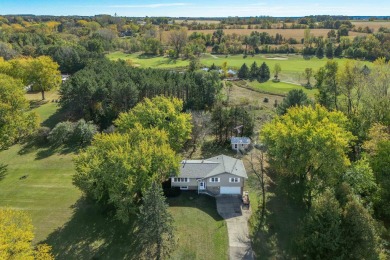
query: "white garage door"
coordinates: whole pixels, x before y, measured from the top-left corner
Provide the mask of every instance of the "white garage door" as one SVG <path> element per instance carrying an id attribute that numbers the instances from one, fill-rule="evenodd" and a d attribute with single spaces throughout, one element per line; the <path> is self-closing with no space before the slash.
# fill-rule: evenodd
<path id="1" fill-rule="evenodd" d="M 241 187 L 221 187 L 220 190 L 220 194 L 241 194 Z"/>

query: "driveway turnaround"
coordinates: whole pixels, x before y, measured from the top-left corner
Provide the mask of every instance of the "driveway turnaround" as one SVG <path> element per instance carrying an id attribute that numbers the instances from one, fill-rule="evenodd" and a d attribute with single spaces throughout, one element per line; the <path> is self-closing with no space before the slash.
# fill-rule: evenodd
<path id="1" fill-rule="evenodd" d="M 232 260 L 240 259 L 253 260 L 253 254 L 251 246 L 251 242 L 249 236 L 249 232 L 247 223 L 250 216 L 250 210 L 242 209 L 242 204 L 241 197 L 236 195 L 222 195 L 216 197 L 217 206 L 217 210 L 220 216 L 224 218 L 227 224 L 228 233 L 229 239 L 229 259 Z"/>

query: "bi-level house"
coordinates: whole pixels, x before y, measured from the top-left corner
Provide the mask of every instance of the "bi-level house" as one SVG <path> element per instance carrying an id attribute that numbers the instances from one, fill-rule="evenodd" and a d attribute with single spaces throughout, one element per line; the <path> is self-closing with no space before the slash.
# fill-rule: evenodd
<path id="1" fill-rule="evenodd" d="M 200 160 L 184 160 L 181 162 L 180 173 L 178 177 L 171 177 L 171 187 L 179 187 L 183 190 L 196 190 L 200 193 L 207 193 L 212 195 L 227 194 L 233 194 L 242 195 L 245 180 L 248 178 L 244 165 L 242 160 L 233 158 L 225 155 L 220 155 L 208 159 Z"/>

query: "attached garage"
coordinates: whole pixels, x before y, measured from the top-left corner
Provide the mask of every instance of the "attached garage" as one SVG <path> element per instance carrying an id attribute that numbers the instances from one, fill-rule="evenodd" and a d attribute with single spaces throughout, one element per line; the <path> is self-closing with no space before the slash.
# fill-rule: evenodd
<path id="1" fill-rule="evenodd" d="M 240 195 L 241 193 L 241 187 L 227 187 L 221 186 L 220 189 L 220 194 L 236 194 Z"/>

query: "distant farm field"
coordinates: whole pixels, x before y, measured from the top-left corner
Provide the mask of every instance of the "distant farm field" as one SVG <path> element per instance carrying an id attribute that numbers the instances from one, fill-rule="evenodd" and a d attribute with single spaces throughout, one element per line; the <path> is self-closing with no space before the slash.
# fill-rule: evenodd
<path id="1" fill-rule="evenodd" d="M 221 22 L 217 20 L 196 20 L 186 19 L 188 20 L 177 19 L 179 20 L 175 20 L 176 25 L 177 24 L 180 24 L 184 22 L 185 23 L 190 24 L 196 22 L 194 23 L 201 24 L 218 24 Z"/>
<path id="2" fill-rule="evenodd" d="M 254 31 L 262 32 L 266 32 L 269 34 L 274 36 L 277 33 L 281 34 L 284 38 L 293 38 L 299 41 L 303 38 L 304 38 L 304 30 L 306 29 L 225 29 L 223 30 L 225 34 L 232 34 L 234 33 L 240 35 L 249 35 Z M 311 34 L 312 34 L 317 37 L 322 36 L 326 37 L 328 32 L 331 30 L 329 29 L 311 29 Z M 206 34 L 211 34 L 216 30 L 190 30 L 189 29 L 188 34 L 192 34 L 194 32 L 200 32 Z M 349 36 L 354 37 L 360 35 L 365 35 L 365 33 L 351 32 L 350 31 Z M 165 31 L 163 35 L 164 40 L 166 40 L 169 33 L 169 31 Z"/>
<path id="3" fill-rule="evenodd" d="M 355 27 L 356 29 L 360 27 L 364 28 L 366 27 L 368 27 L 375 30 L 373 31 L 376 32 L 378 31 L 380 27 L 390 28 L 390 21 L 351 21 L 352 24 L 356 26 Z"/>

